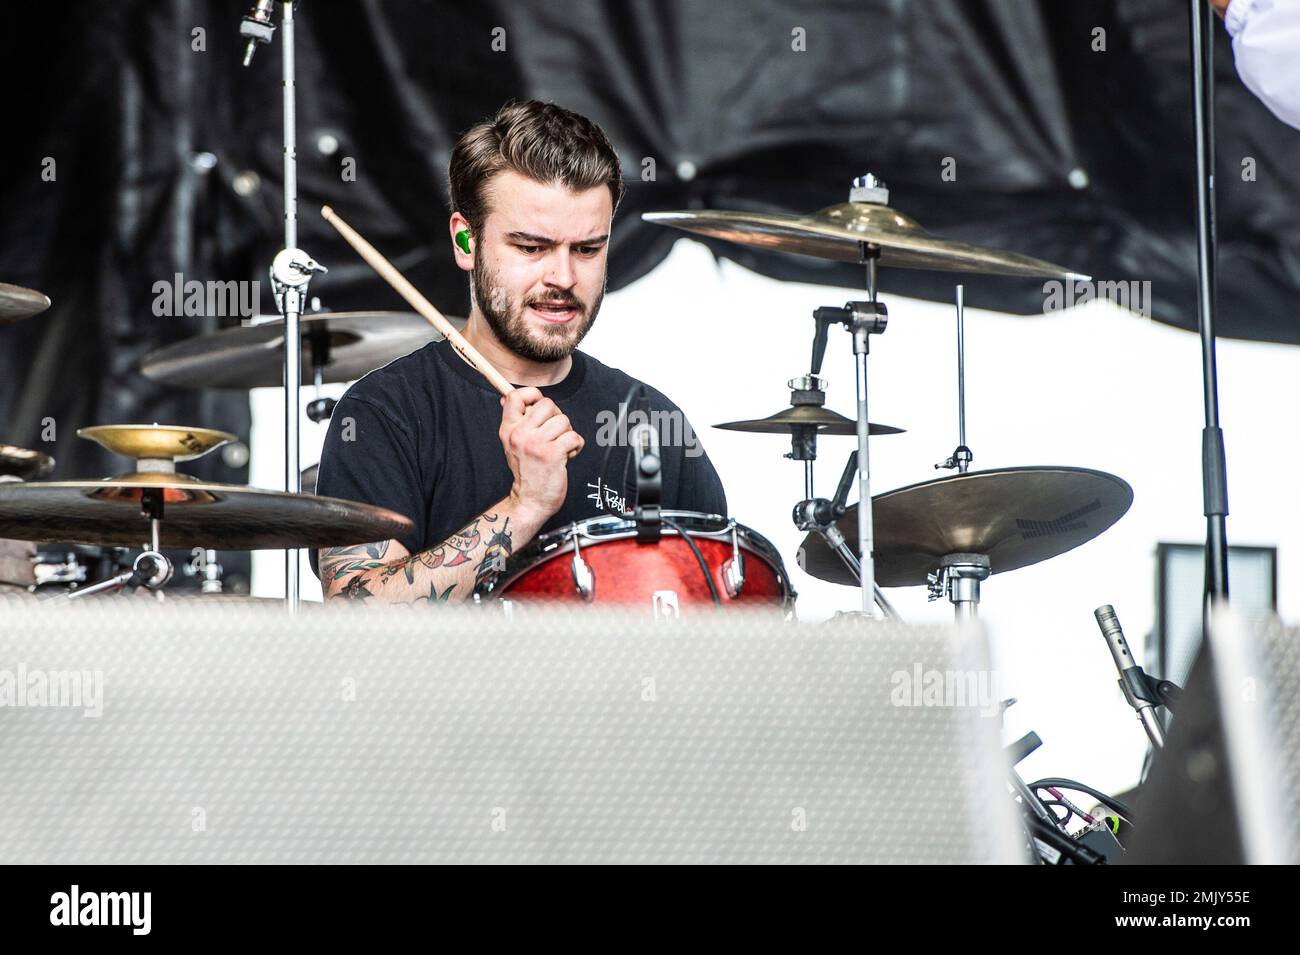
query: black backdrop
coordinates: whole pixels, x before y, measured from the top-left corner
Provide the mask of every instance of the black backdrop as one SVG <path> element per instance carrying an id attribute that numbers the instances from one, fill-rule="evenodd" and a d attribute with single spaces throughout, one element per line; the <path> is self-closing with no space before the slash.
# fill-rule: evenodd
<path id="1" fill-rule="evenodd" d="M 300 244 L 332 270 L 312 286 L 330 308 L 402 306 L 314 213 L 322 201 L 334 204 L 447 312 L 463 314 L 468 302 L 464 276 L 451 265 L 446 236 L 445 165 L 456 133 L 514 96 L 550 99 L 591 116 L 605 127 L 623 158 L 630 191 L 615 226 L 609 286 L 615 290 L 654 268 L 680 234 L 639 222 L 641 211 L 687 207 L 757 208 L 805 212 L 845 199 L 850 178 L 870 169 L 890 183 L 894 204 L 937 233 L 1041 256 L 1102 279 L 1151 280 L 1156 319 L 1192 329 L 1195 323 L 1192 159 L 1186 4 L 1183 0 L 751 0 L 686 0 L 447 3 L 410 0 L 306 0 L 298 7 Z M 264 275 L 280 239 L 280 39 L 243 70 L 237 24 L 249 0 L 76 0 L 6 6 L 3 42 L 4 148 L 0 155 L 0 280 L 41 288 L 56 301 L 49 313 L 0 331 L 0 441 L 44 448 L 59 457 L 58 475 L 82 477 L 124 470 L 97 447 L 71 437 L 81 424 L 153 420 L 220 427 L 247 436 L 249 414 L 244 394 L 162 390 L 134 372 L 144 351 L 218 325 L 215 319 L 154 317 L 152 284 L 177 272 L 198 280 L 263 279 L 263 308 L 273 309 Z M 1296 285 L 1300 135 L 1278 122 L 1236 81 L 1227 37 L 1216 24 L 1220 219 L 1220 331 L 1234 337 L 1300 342 L 1291 293 Z M 713 244 L 714 251 L 773 277 L 858 286 L 858 268 Z M 1043 290 L 1030 281 L 967 279 L 970 304 L 1028 314 L 1042 311 Z M 953 281 L 941 275 L 899 271 L 882 274 L 883 290 L 949 300 Z M 226 481 L 245 478 L 214 455 L 191 470 Z M 55 182 L 41 181 L 42 158 L 58 162 Z M 58 441 L 42 443 L 42 419 L 54 419 Z M 189 160 L 201 151 L 217 157 L 206 173 Z M 331 156 L 316 146 L 324 133 L 341 143 Z M 956 160 L 956 181 L 940 177 L 944 157 Z M 341 176 L 343 157 L 355 160 L 356 181 Z M 1254 182 L 1238 174 L 1247 157 L 1255 162 Z M 655 161 L 654 180 L 641 178 L 646 158 Z"/>

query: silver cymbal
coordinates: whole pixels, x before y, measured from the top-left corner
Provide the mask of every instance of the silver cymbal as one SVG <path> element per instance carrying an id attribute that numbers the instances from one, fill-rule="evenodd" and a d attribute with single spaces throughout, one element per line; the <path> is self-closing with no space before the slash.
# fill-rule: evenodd
<path id="1" fill-rule="evenodd" d="M 1056 557 L 1098 536 L 1126 514 L 1134 495 L 1126 481 L 1105 472 L 1071 467 L 1022 467 L 953 475 L 872 496 L 876 581 L 887 587 L 923 585 L 945 555 L 958 553 L 981 554 L 989 558 L 993 575 Z M 808 574 L 830 582 L 857 585 L 855 577 L 815 531 L 804 538 L 797 555 L 798 563 Z M 835 523 L 856 553 L 857 512 L 854 507 Z"/>
<path id="2" fill-rule="evenodd" d="M 283 373 L 283 318 L 256 318 L 248 324 L 177 342 L 151 352 L 142 359 L 141 372 L 152 380 L 179 387 L 244 389 L 282 386 Z M 377 311 L 373 312 L 325 312 L 304 314 L 301 319 L 303 384 L 311 384 L 313 341 L 328 348 L 328 357 L 323 367 L 324 383 L 348 382 L 442 337 L 426 320 L 414 313 Z M 449 318 L 458 329 L 465 325 L 464 318 Z"/>
<path id="3" fill-rule="evenodd" d="M 938 237 L 926 231 L 914 220 L 890 206 L 869 202 L 845 202 L 805 215 L 737 211 L 691 210 L 642 213 L 644 221 L 758 248 L 855 263 L 863 261 L 862 245 L 879 252 L 879 266 L 1062 279 L 1081 277 L 1067 268 L 1032 257 Z"/>

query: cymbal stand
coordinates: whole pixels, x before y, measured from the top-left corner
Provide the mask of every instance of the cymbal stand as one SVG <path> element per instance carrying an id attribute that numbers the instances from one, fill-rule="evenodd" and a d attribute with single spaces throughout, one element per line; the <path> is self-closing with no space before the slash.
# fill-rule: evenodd
<path id="1" fill-rule="evenodd" d="M 817 498 L 814 492 L 814 467 L 818 427 L 814 425 L 797 425 L 792 428 L 791 451 L 784 457 L 805 462 L 805 499 L 794 506 L 792 517 L 796 527 L 802 531 L 816 530 L 839 555 L 857 579 L 861 582 L 861 563 L 835 523 L 847 510 L 846 502 L 857 467 L 858 451 L 851 452 L 833 500 Z M 814 314 L 816 326 L 809 374 L 789 381 L 792 406 L 812 405 L 823 406 L 825 399 L 825 380 L 819 374 L 824 357 L 829 326 L 838 320 L 835 309 L 819 309 Z M 887 617 L 898 619 L 898 615 L 873 580 L 872 587 L 874 602 Z"/>
<path id="2" fill-rule="evenodd" d="M 312 422 L 317 423 L 329 420 L 337 403 L 335 399 L 322 396 L 321 392 L 324 381 L 324 371 L 330 361 L 330 342 L 328 333 L 317 330 L 309 334 L 309 339 L 315 399 L 306 406 L 306 415 Z"/>
<path id="3" fill-rule="evenodd" d="M 294 0 L 283 0 L 282 9 L 283 162 L 284 246 L 271 263 L 270 276 L 277 306 L 284 319 L 285 491 L 297 493 L 301 490 L 299 407 L 301 383 L 301 317 L 309 283 L 313 275 L 328 271 L 297 246 L 296 123 L 295 43 Z M 286 604 L 292 614 L 298 610 L 300 569 L 297 549 L 287 549 L 286 554 Z M 250 39 L 245 64 L 250 61 L 256 42 L 269 42 L 270 34 L 265 30 L 250 32 L 241 28 Z M 257 9 L 269 20 L 269 4 L 259 2 Z M 255 13 L 244 21 L 255 26 L 259 16 Z"/>
<path id="4" fill-rule="evenodd" d="M 989 557 L 979 554 L 956 553 L 943 556 L 938 570 L 927 575 L 930 601 L 947 596 L 953 604 L 955 618 L 958 622 L 977 619 L 980 599 L 980 584 L 992 574 Z M 936 469 L 955 469 L 961 474 L 966 474 L 973 459 L 973 453 L 966 443 L 964 324 L 964 286 L 959 284 L 956 291 L 958 378 L 958 445 L 950 456 L 943 462 L 934 465 Z"/>
<path id="5" fill-rule="evenodd" d="M 958 374 L 958 411 L 959 433 L 958 445 L 949 458 L 935 465 L 935 469 L 956 469 L 963 474 L 967 472 L 973 459 L 973 454 L 966 441 L 964 335 L 964 286 L 959 284 L 956 288 Z"/>
<path id="6" fill-rule="evenodd" d="M 173 564 L 161 551 L 160 540 L 160 527 L 163 514 L 163 501 L 162 492 L 158 490 L 145 490 L 141 500 L 141 512 L 150 522 L 150 541 L 134 561 L 132 569 L 85 588 L 69 592 L 61 599 L 70 601 L 105 592 L 117 592 L 125 588 L 144 586 L 154 591 L 160 602 L 164 600 L 164 594 L 161 588 L 172 578 Z"/>

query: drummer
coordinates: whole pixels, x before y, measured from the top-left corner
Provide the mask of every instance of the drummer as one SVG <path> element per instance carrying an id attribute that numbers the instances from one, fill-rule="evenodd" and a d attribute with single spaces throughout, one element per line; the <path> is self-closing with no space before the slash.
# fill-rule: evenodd
<path id="1" fill-rule="evenodd" d="M 623 514 L 635 507 L 634 454 L 627 444 L 628 425 L 647 419 L 656 430 L 663 458 L 661 507 L 727 515 L 727 503 L 720 479 L 680 409 L 660 391 L 646 385 L 641 406 L 626 406 L 637 380 L 576 349 L 597 317 L 606 286 L 607 253 L 612 218 L 624 191 L 619 160 L 603 131 L 589 120 L 553 104 L 532 101 L 509 104 L 459 137 L 450 157 L 450 237 L 455 263 L 470 275 L 471 309 L 463 334 L 517 389 L 504 399 L 442 339 L 368 374 L 350 388 L 333 413 L 319 466 L 318 494 L 380 505 L 408 516 L 416 526 L 407 538 L 322 550 L 312 559 L 327 600 L 352 598 L 369 602 L 460 601 L 472 595 L 477 581 L 542 532 L 593 517 Z"/>

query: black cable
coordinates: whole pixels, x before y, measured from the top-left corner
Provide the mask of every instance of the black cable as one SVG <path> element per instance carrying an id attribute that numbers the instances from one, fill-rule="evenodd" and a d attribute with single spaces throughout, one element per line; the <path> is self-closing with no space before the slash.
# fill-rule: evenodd
<path id="1" fill-rule="evenodd" d="M 676 531 L 686 542 L 690 547 L 704 575 L 714 605 L 720 607 L 721 599 L 707 564 L 704 559 L 702 554 L 694 540 L 674 521 L 660 514 L 662 522 Z"/>
<path id="2" fill-rule="evenodd" d="M 1065 817 L 1057 817 L 1057 825 L 1063 827 L 1067 826 L 1075 814 L 1074 810 L 1063 802 L 1056 800 L 1040 800 L 1040 803 L 1051 811 L 1053 807 L 1058 806 L 1066 811 Z"/>
<path id="3" fill-rule="evenodd" d="M 1030 784 L 1030 788 L 1035 794 L 1038 790 L 1052 788 L 1067 789 L 1088 794 L 1131 822 L 1135 819 L 1133 812 L 1125 803 L 1077 781 L 1065 778 L 1048 777 Z"/>
<path id="4" fill-rule="evenodd" d="M 1066 834 L 1054 828 L 1035 816 L 1027 815 L 1024 821 L 1031 835 L 1067 857 L 1077 865 L 1085 865 L 1106 864 L 1105 856 L 1085 844 L 1078 842 Z"/>
<path id="5" fill-rule="evenodd" d="M 638 381 L 631 386 L 620 408 L 619 416 L 615 426 L 615 437 L 606 447 L 598 480 L 598 494 L 603 494 L 603 488 L 607 485 L 605 480 L 610 453 L 626 421 L 627 415 L 637 391 L 643 389 L 642 383 Z M 629 444 L 627 449 L 621 489 L 624 493 L 624 505 L 626 508 L 627 494 L 627 472 L 632 456 L 632 450 Z"/>
<path id="6" fill-rule="evenodd" d="M 720 607 L 721 599 L 706 561 L 694 540 L 675 522 L 663 516 L 661 511 L 661 521 L 675 530 L 691 549 L 704 576 L 713 604 Z M 628 391 L 621 408 L 615 427 L 615 435 L 620 434 L 637 391 L 644 391 L 644 385 L 635 381 Z M 614 443 L 612 440 L 606 447 L 601 467 L 598 486 L 602 488 L 606 486 L 605 479 L 609 458 Z M 632 449 L 628 445 L 623 476 L 623 488 L 626 505 L 627 483 L 627 471 L 632 458 Z"/>

